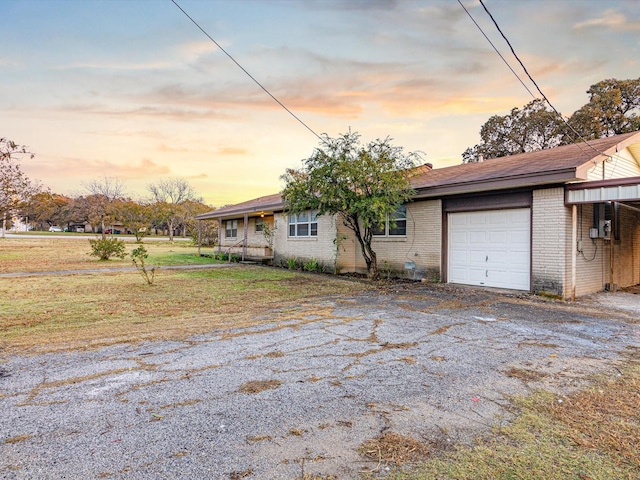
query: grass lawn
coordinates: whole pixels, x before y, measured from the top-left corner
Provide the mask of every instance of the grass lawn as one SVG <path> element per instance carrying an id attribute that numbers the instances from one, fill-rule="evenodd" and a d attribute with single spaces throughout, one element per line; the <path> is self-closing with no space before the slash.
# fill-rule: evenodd
<path id="1" fill-rule="evenodd" d="M 197 247 L 166 242 L 144 243 L 149 252 L 148 265 L 160 265 L 153 285 L 149 286 L 137 272 L 106 273 L 48 276 L 0 278 L 0 352 L 37 352 L 156 339 L 184 339 L 192 335 L 219 329 L 243 327 L 287 319 L 293 309 L 312 308 L 314 296 L 354 292 L 364 289 L 365 285 L 336 277 L 311 275 L 258 266 L 238 266 L 192 271 L 162 270 L 162 265 L 217 263 L 211 258 L 197 256 Z M 132 266 L 130 258 L 100 261 L 89 255 L 90 249 L 88 240 L 42 239 L 7 239 L 0 242 L 0 273 L 27 271 L 53 271 L 99 269 L 105 267 Z M 129 253 L 137 245 L 132 242 L 126 247 Z"/>
<path id="2" fill-rule="evenodd" d="M 13 238 L 0 240 L 0 273 L 75 270 L 81 270 L 132 266 L 130 255 L 123 259 L 113 258 L 107 261 L 98 261 L 96 257 L 90 256 L 91 248 L 88 239 L 68 238 L 52 238 L 44 235 L 42 238 L 32 239 Z M 188 242 L 180 242 L 172 243 L 165 241 L 154 241 L 149 239 L 143 243 L 149 254 L 147 262 L 150 266 L 157 265 L 196 264 L 218 263 L 211 258 L 197 256 L 197 247 Z M 139 245 L 132 241 L 126 241 L 128 255 Z M 213 249 L 203 249 L 202 254 L 213 253 Z"/>

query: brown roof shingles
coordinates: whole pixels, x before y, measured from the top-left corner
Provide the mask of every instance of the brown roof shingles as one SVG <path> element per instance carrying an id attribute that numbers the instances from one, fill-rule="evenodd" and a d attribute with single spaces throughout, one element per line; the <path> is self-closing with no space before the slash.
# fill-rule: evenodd
<path id="1" fill-rule="evenodd" d="M 478 163 L 464 164 L 432 170 L 430 164 L 421 165 L 415 169 L 416 174 L 411 177 L 411 183 L 419 198 L 424 196 L 487 190 L 494 188 L 520 187 L 538 184 L 565 183 L 574 180 L 583 180 L 585 166 L 590 168 L 590 163 L 599 163 L 607 157 L 599 152 L 609 155 L 615 153 L 617 145 L 623 148 L 630 143 L 640 143 L 640 132 L 634 132 L 590 141 L 588 145 L 584 143 L 567 145 L 555 148 L 491 159 Z M 246 201 L 197 216 L 196 219 L 208 219 L 262 211 L 281 211 L 283 207 L 282 196 L 278 193 Z"/>

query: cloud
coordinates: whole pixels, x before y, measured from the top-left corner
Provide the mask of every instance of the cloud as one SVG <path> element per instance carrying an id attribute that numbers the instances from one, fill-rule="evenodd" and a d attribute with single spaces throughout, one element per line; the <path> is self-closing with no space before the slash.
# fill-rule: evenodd
<path id="1" fill-rule="evenodd" d="M 633 31 L 640 30 L 640 21 L 631 21 L 627 19 L 625 15 L 613 9 L 610 9 L 603 12 L 601 17 L 595 18 L 574 24 L 572 29 L 583 29 L 597 27 L 603 27 L 608 29 L 612 29 L 624 31 Z"/>
<path id="2" fill-rule="evenodd" d="M 144 158 L 138 162 L 117 163 L 112 161 L 69 157 L 65 158 L 55 158 L 38 155 L 28 167 L 34 177 L 46 179 L 53 176 L 63 178 L 81 178 L 86 179 L 105 175 L 126 178 L 143 178 L 155 175 L 165 175 L 171 173 L 171 169 L 165 165 L 158 164 L 149 158 Z"/>
<path id="3" fill-rule="evenodd" d="M 175 66 L 168 62 L 159 62 L 135 63 L 111 63 L 107 62 L 103 63 L 87 62 L 82 62 L 66 65 L 60 65 L 55 68 L 58 70 L 83 69 L 104 70 L 129 71 L 152 70 L 173 68 Z"/>
<path id="4" fill-rule="evenodd" d="M 249 150 L 245 149 L 246 148 L 226 147 L 222 147 L 218 149 L 216 153 L 222 155 L 245 155 L 249 153 Z"/>

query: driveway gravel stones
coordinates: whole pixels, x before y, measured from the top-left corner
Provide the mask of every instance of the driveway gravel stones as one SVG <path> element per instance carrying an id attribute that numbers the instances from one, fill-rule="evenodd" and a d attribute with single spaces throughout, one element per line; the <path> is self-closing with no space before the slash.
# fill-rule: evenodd
<path id="1" fill-rule="evenodd" d="M 129 479 L 297 479 L 305 475 L 333 476 L 340 479 L 357 478 L 361 471 L 374 470 L 383 477 L 384 466 L 361 455 L 357 449 L 365 441 L 391 431 L 441 449 L 457 443 L 470 443 L 493 426 L 510 420 L 509 397 L 543 387 L 562 395 L 584 384 L 586 375 L 597 371 L 614 375 L 623 350 L 640 346 L 639 297 L 628 294 L 613 304 L 605 293 L 570 304 L 508 293 L 440 285 L 402 284 L 354 297 L 320 297 L 313 308 L 288 311 L 286 320 L 276 312 L 259 327 L 219 332 L 193 337 L 190 341 L 122 344 L 94 350 L 2 357 L 0 363 L 0 477 L 11 479 L 106 478 Z"/>

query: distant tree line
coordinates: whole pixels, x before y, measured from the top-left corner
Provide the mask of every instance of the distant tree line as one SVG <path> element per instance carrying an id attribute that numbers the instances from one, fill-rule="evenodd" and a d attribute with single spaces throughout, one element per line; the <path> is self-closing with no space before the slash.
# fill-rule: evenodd
<path id="1" fill-rule="evenodd" d="M 6 138 L 0 138 L 0 214 L 2 234 L 11 226 L 11 218 L 19 218 L 39 230 L 47 230 L 52 226 L 58 226 L 71 232 L 89 228 L 91 232 L 104 235 L 118 231 L 135 235 L 138 240 L 155 230 L 167 233 L 172 241 L 175 234 L 195 237 L 197 233 L 196 215 L 212 210 L 195 191 L 188 181 L 182 178 L 168 178 L 148 185 L 149 198 L 141 200 L 135 200 L 126 194 L 123 182 L 113 176 L 93 180 L 84 185 L 86 191 L 84 195 L 70 196 L 54 193 L 37 182 L 31 181 L 22 170 L 20 162 L 24 156 L 33 157 L 26 147 Z M 217 226 L 214 221 L 205 225 L 205 236 L 211 244 L 217 237 Z"/>
<path id="2" fill-rule="evenodd" d="M 462 155 L 463 163 L 472 163 L 480 160 L 501 157 L 514 154 L 552 148 L 563 145 L 636 131 L 640 129 L 640 78 L 628 80 L 607 79 L 594 84 L 587 90 L 589 101 L 569 117 L 566 122 L 541 99 L 536 99 L 521 108 L 513 108 L 509 114 L 503 116 L 497 115 L 490 117 L 480 130 L 481 142 L 466 149 Z"/>

